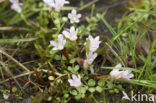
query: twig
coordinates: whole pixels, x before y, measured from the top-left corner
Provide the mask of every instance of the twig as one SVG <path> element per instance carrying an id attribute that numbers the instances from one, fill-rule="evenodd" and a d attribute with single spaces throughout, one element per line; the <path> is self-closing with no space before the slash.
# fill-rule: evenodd
<path id="1" fill-rule="evenodd" d="M 60 76 L 56 78 L 54 82 L 56 82 L 57 79 L 58 81 L 58 79 L 67 75 L 69 74 L 64 74 L 60 75 Z"/>
<path id="2" fill-rule="evenodd" d="M 30 75 L 36 72 L 32 71 L 29 71 L 29 72 L 15 76 L 14 77 L 15 79 L 18 78 L 25 76 Z M 37 69 L 38 73 L 39 72 L 51 73 L 51 71 L 42 69 Z M 5 80 L 0 82 L 0 84 L 2 84 L 10 80 L 11 79 L 13 78 L 9 78 Z M 61 77 L 63 75 L 64 75 L 66 74 L 54 73 L 58 76 Z"/>
<path id="3" fill-rule="evenodd" d="M 25 76 L 30 75 L 34 73 L 34 71 L 29 71 L 29 72 L 15 76 L 14 77 L 15 79 L 18 78 Z M 42 66 L 38 67 L 37 71 L 38 70 L 39 73 L 41 70 L 40 68 L 41 68 L 48 63 L 46 61 Z M 9 78 L 5 80 L 0 82 L 0 84 L 4 84 L 3 83 L 8 81 L 13 78 Z"/>
<path id="4" fill-rule="evenodd" d="M 29 74 L 33 74 L 34 72 L 35 71 L 31 71 L 29 72 L 15 76 L 14 77 L 15 79 L 18 78 L 29 75 Z M 9 80 L 13 78 L 9 78 L 5 80 L 0 82 L 0 84 L 2 84 L 9 81 Z"/>
<path id="5" fill-rule="evenodd" d="M 99 1 L 100 0 L 94 0 L 88 3 L 82 7 L 77 10 L 80 11 L 87 8 L 93 4 Z"/>
<path id="6" fill-rule="evenodd" d="M 28 78 L 29 82 L 33 84 L 34 86 L 39 87 L 37 88 L 41 91 L 39 92 L 43 92 L 43 91 L 40 87 L 40 86 L 35 83 L 31 80 L 31 75 L 33 74 L 29 74 Z M 34 73 L 35 73 L 35 72 L 34 71 Z"/>
<path id="7" fill-rule="evenodd" d="M 27 71 L 29 72 L 31 70 L 28 69 L 22 64 L 15 59 L 11 56 L 5 52 L 1 50 L 0 49 L 0 53 L 1 53 L 6 56 L 12 60 L 22 68 Z"/>

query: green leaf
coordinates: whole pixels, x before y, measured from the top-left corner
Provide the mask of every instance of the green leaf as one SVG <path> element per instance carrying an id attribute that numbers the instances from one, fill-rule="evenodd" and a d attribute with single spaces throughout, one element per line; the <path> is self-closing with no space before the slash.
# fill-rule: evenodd
<path id="1" fill-rule="evenodd" d="M 102 19 L 103 22 L 112 34 L 113 36 L 117 35 L 117 34 L 110 24 L 103 18 Z"/>
<path id="2" fill-rule="evenodd" d="M 70 93 L 73 95 L 77 95 L 78 94 L 76 90 L 72 90 Z"/>
<path id="3" fill-rule="evenodd" d="M 17 90 L 16 86 L 15 88 L 14 86 L 12 89 L 12 93 L 13 91 L 15 93 Z"/>
<path id="4" fill-rule="evenodd" d="M 68 11 L 74 9 L 78 9 L 75 7 L 69 6 L 65 6 L 60 9 L 65 11 L 66 9 Z"/>
<path id="5" fill-rule="evenodd" d="M 91 87 L 93 88 L 89 88 L 89 90 L 91 93 L 95 92 L 95 88 Z"/>
<path id="6" fill-rule="evenodd" d="M 0 39 L 0 44 L 9 43 L 24 42 L 28 42 L 36 40 L 38 38 L 27 38 L 23 39 Z"/>
<path id="7" fill-rule="evenodd" d="M 87 40 L 86 45 L 86 53 L 89 53 L 90 44 L 90 40 Z"/>
<path id="8" fill-rule="evenodd" d="M 99 80 L 98 83 L 99 86 L 103 87 L 105 85 L 105 81 L 103 80 Z"/>
<path id="9" fill-rule="evenodd" d="M 73 70 L 71 66 L 70 67 L 69 65 L 67 69 L 71 72 L 73 72 Z"/>
<path id="10" fill-rule="evenodd" d="M 53 76 L 49 76 L 48 79 L 50 80 L 54 80 L 54 77 Z"/>
<path id="11" fill-rule="evenodd" d="M 48 52 L 52 55 L 53 55 L 57 53 L 59 51 L 55 50 L 52 50 L 52 49 Z"/>
<path id="12" fill-rule="evenodd" d="M 95 86 L 95 81 L 92 79 L 91 78 L 88 82 L 88 86 Z"/>
<path id="13" fill-rule="evenodd" d="M 48 101 L 51 101 L 52 99 L 52 97 L 48 97 Z"/>
<path id="14" fill-rule="evenodd" d="M 137 21 L 134 22 L 130 24 L 124 28 L 122 28 L 124 29 L 120 31 L 120 32 L 116 34 L 116 33 L 112 27 L 110 27 L 110 25 L 103 19 L 102 19 L 105 25 L 107 25 L 107 26 L 110 31 L 114 36 L 108 43 L 109 45 L 113 44 L 113 42 L 119 38 L 124 32 L 134 25 Z M 106 44 L 101 50 L 98 50 L 98 54 L 100 54 L 104 51 L 107 46 Z"/>
<path id="15" fill-rule="evenodd" d="M 119 93 L 119 90 L 115 88 L 114 91 L 115 93 Z"/>
<path id="16" fill-rule="evenodd" d="M 5 11 L 5 7 L 6 8 L 8 4 L 8 0 L 5 0 L 5 1 L 0 9 L 0 11 L 1 13 L 4 9 Z"/>
<path id="17" fill-rule="evenodd" d="M 155 58 L 151 66 L 151 70 L 153 70 L 156 66 L 156 58 Z"/>
<path id="18" fill-rule="evenodd" d="M 114 93 L 114 90 L 109 90 L 109 93 L 112 94 Z"/>
<path id="19" fill-rule="evenodd" d="M 69 21 L 68 20 L 68 18 L 66 17 L 62 17 L 62 21 L 65 22 Z"/>
<path id="20" fill-rule="evenodd" d="M 122 67 L 118 68 L 112 67 L 100 67 L 103 69 L 116 69 L 123 70 L 127 70 L 137 72 L 141 72 L 138 70 L 133 68 L 127 67 Z"/>
<path id="21" fill-rule="evenodd" d="M 79 94 L 75 96 L 75 99 L 78 100 L 83 96 L 80 94 Z"/>
<path id="22" fill-rule="evenodd" d="M 107 85 L 108 88 L 111 89 L 113 88 L 113 84 L 110 82 L 108 82 Z"/>
<path id="23" fill-rule="evenodd" d="M 56 60 L 61 60 L 61 56 L 59 55 L 57 55 L 53 58 Z"/>
<path id="24" fill-rule="evenodd" d="M 103 18 L 103 16 L 99 13 L 97 13 L 96 16 L 99 20 Z"/>
<path id="25" fill-rule="evenodd" d="M 78 71 L 79 69 L 79 65 L 76 65 L 75 67 L 75 71 Z"/>
<path id="26" fill-rule="evenodd" d="M 28 22 L 26 19 L 30 17 L 36 13 L 38 12 L 35 11 L 33 12 L 31 12 L 27 13 L 29 12 L 22 14 L 23 13 L 19 14 L 18 13 L 7 22 L 7 25 L 11 25 L 16 24 L 23 20 L 23 22 L 24 20 L 27 24 Z"/>
<path id="27" fill-rule="evenodd" d="M 146 87 L 150 87 L 156 89 L 156 81 L 145 80 L 141 80 L 131 79 L 131 81 L 133 84 L 140 85 Z M 126 81 L 125 80 L 125 82 L 126 82 Z"/>
<path id="28" fill-rule="evenodd" d="M 86 92 L 86 88 L 85 87 L 81 87 L 79 88 L 80 90 L 79 91 L 83 94 L 87 93 Z"/>
<path id="29" fill-rule="evenodd" d="M 68 98 L 69 96 L 69 94 L 64 94 L 64 98 Z"/>
<path id="30" fill-rule="evenodd" d="M 96 88 L 96 92 L 97 90 L 100 94 L 102 92 L 102 88 L 99 86 L 97 86 Z"/>
<path id="31" fill-rule="evenodd" d="M 76 59 L 74 58 L 70 60 L 71 65 L 72 64 L 75 63 Z"/>

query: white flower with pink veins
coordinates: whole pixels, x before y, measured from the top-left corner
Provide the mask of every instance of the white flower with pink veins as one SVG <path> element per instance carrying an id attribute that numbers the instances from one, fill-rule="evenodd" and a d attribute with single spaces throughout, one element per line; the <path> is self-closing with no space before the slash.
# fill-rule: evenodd
<path id="1" fill-rule="evenodd" d="M 74 74 L 72 76 L 72 79 L 68 79 L 68 81 L 70 84 L 70 86 L 76 87 L 80 87 L 82 83 L 81 84 L 81 79 L 79 74 L 78 77 Z"/>
<path id="2" fill-rule="evenodd" d="M 58 42 L 52 41 L 50 41 L 50 44 L 54 46 L 53 50 L 63 50 L 66 43 L 66 40 L 63 39 L 63 35 L 59 34 L 58 37 Z"/>
<path id="3" fill-rule="evenodd" d="M 22 10 L 20 6 L 22 6 L 22 3 L 19 3 L 19 0 L 8 0 L 12 3 L 11 8 L 11 9 L 16 11 L 17 13 L 21 13 Z"/>
<path id="4" fill-rule="evenodd" d="M 98 36 L 94 38 L 90 35 L 89 36 L 87 39 L 88 40 L 90 40 L 90 45 L 89 49 L 91 52 L 95 52 L 99 47 L 99 44 L 102 42 L 100 41 L 99 40 L 100 37 Z"/>
<path id="5" fill-rule="evenodd" d="M 71 24 L 75 23 L 79 23 L 81 21 L 79 19 L 81 18 L 81 14 L 77 14 L 77 12 L 74 8 L 71 12 L 71 13 L 68 14 L 68 18 L 70 19 L 70 23 L 73 23 Z"/>
<path id="6" fill-rule="evenodd" d="M 70 29 L 70 31 L 64 30 L 62 34 L 64 34 L 64 36 L 72 41 L 78 40 L 77 39 L 77 37 L 78 29 L 75 29 L 75 27 L 73 25 Z"/>
<path id="7" fill-rule="evenodd" d="M 97 56 L 97 53 L 89 52 L 89 54 L 86 54 L 86 58 L 87 56 L 86 60 L 84 60 L 83 68 L 84 66 L 84 68 L 88 68 L 89 65 L 91 65 Z"/>
<path id="8" fill-rule="evenodd" d="M 57 11 L 61 11 L 60 10 L 65 4 L 69 4 L 69 1 L 63 0 L 43 0 L 45 4 L 52 8 L 53 8 Z"/>
<path id="9" fill-rule="evenodd" d="M 130 73 L 132 72 L 128 70 L 122 71 L 118 71 L 120 70 L 116 68 L 121 68 L 122 67 L 121 64 L 119 64 L 115 66 L 115 70 L 114 68 L 110 73 L 111 76 L 115 79 L 125 79 L 129 80 L 134 77 L 134 74 Z"/>

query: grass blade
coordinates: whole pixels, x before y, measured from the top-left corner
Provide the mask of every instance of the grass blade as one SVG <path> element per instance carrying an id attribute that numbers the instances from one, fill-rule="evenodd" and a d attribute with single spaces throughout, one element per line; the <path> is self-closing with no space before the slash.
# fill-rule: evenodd
<path id="1" fill-rule="evenodd" d="M 116 69 L 123 70 L 127 70 L 132 71 L 139 72 L 139 70 L 133 68 L 127 67 L 122 67 L 118 68 L 112 67 L 100 67 L 103 69 Z"/>
<path id="2" fill-rule="evenodd" d="M 0 39 L 0 44 L 9 43 L 24 42 L 28 42 L 38 39 L 36 38 L 27 38 L 23 39 Z"/>

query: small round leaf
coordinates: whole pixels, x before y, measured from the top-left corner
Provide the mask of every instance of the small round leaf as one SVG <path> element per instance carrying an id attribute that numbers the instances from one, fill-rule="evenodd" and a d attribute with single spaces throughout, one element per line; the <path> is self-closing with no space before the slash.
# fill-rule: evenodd
<path id="1" fill-rule="evenodd" d="M 89 88 L 89 91 L 93 93 L 94 91 L 95 93 L 95 88 Z"/>
<path id="2" fill-rule="evenodd" d="M 95 86 L 95 81 L 92 79 L 91 78 L 88 82 L 88 85 L 91 86 Z"/>

